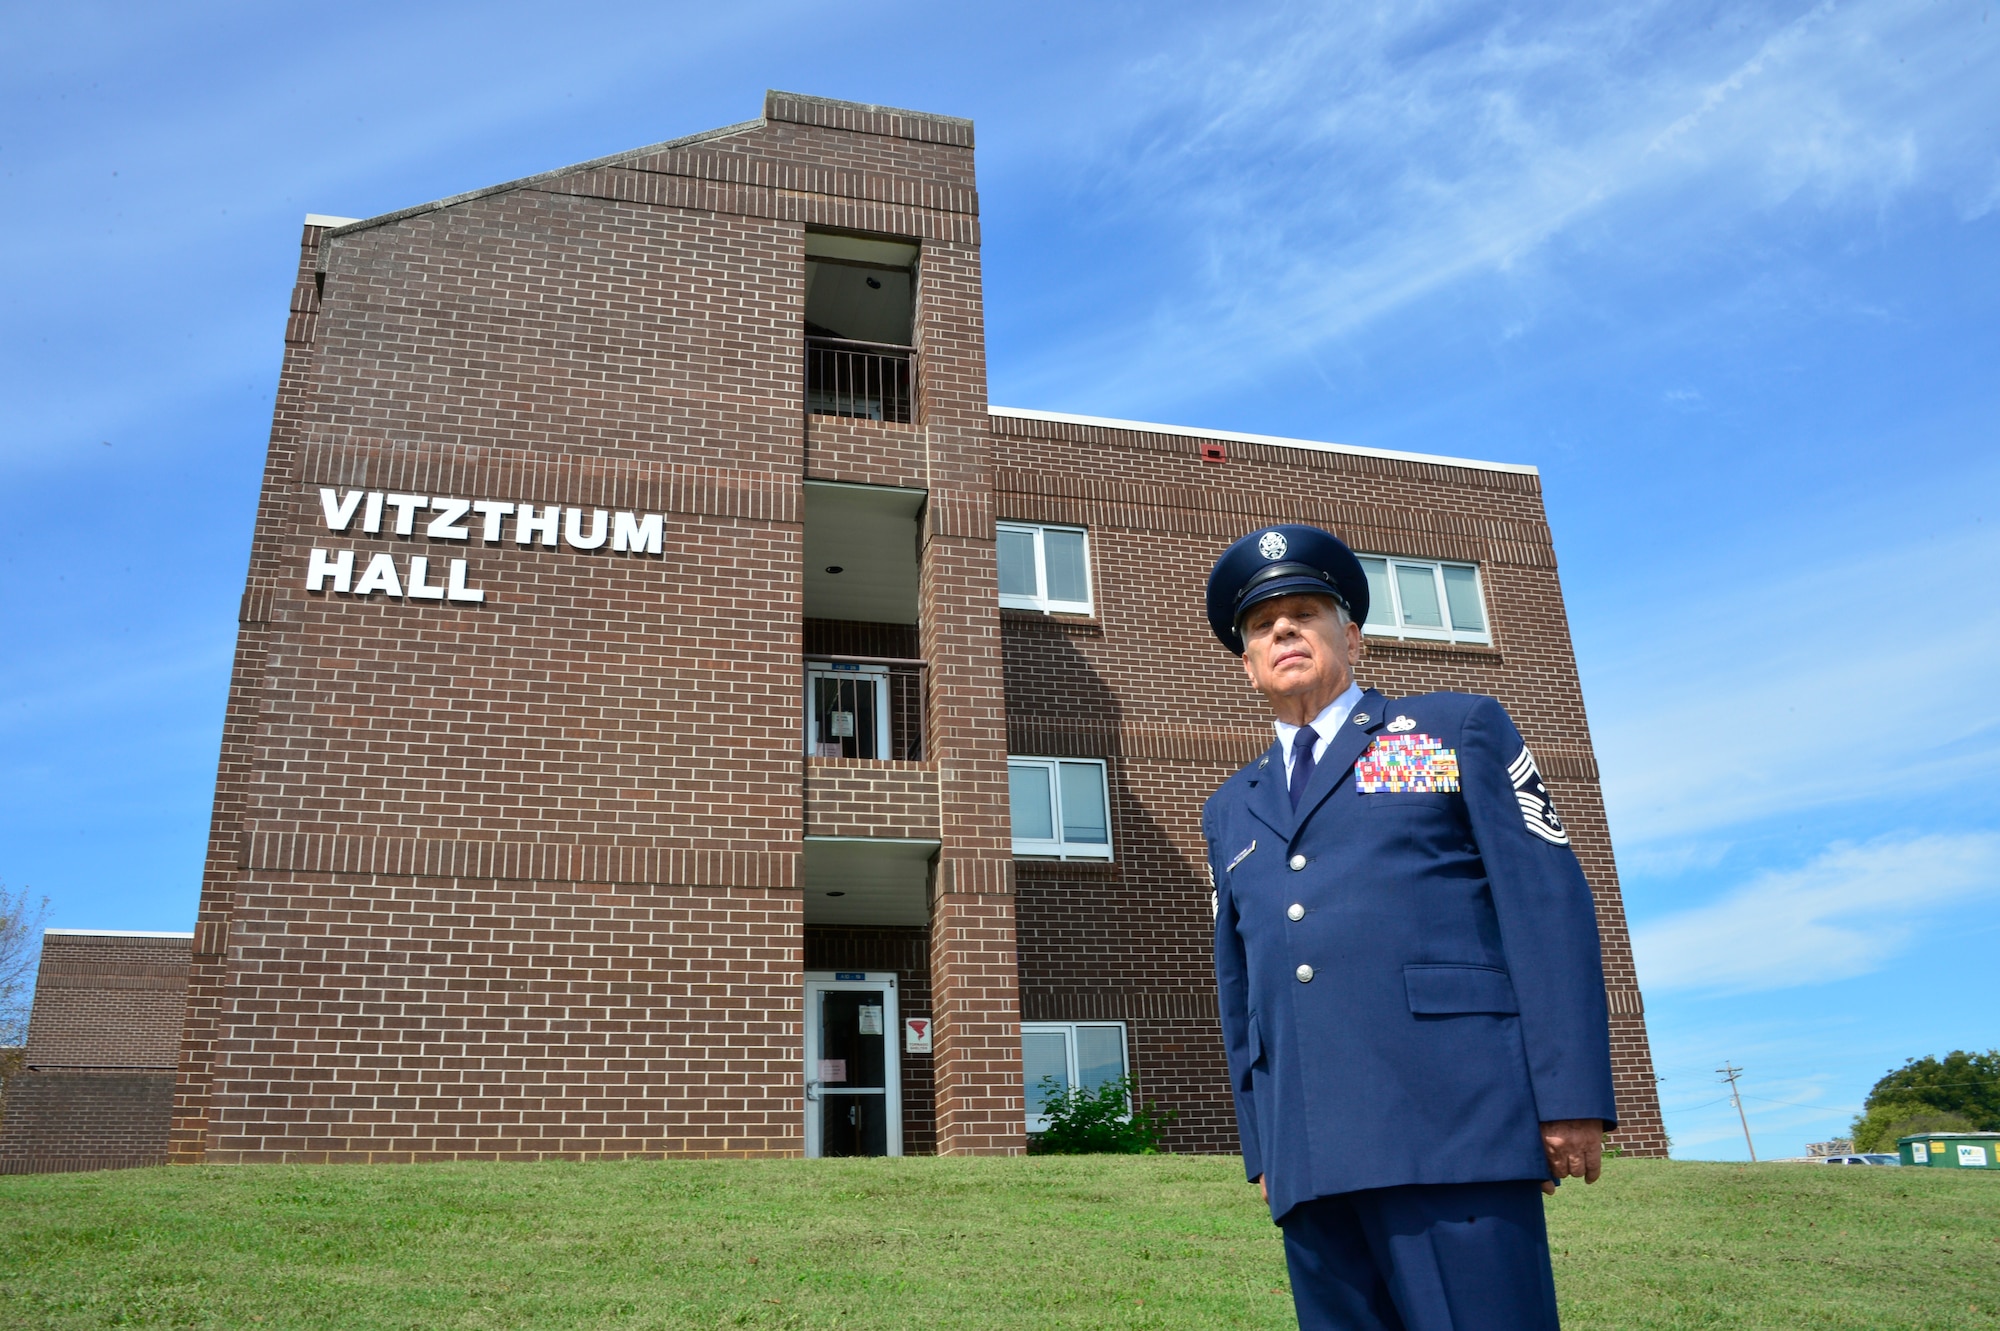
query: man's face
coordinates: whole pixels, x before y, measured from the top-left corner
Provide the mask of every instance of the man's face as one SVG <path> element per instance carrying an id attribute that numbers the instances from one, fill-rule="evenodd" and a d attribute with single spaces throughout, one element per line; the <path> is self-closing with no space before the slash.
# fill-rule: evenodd
<path id="1" fill-rule="evenodd" d="M 1267 697 L 1283 716 L 1286 702 L 1312 706 L 1307 718 L 1338 696 L 1351 681 L 1351 664 L 1360 651 L 1361 633 L 1359 626 L 1341 622 L 1335 602 L 1329 597 L 1307 594 L 1281 596 L 1254 605 L 1239 625 L 1245 646 L 1243 664 L 1252 686 Z"/>

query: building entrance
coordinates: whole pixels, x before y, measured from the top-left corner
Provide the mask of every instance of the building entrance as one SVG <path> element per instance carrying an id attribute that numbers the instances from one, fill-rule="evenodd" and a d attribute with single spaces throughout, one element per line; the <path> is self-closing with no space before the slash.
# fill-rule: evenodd
<path id="1" fill-rule="evenodd" d="M 805 1145 L 808 1158 L 901 1155 L 900 1049 L 896 1039 L 900 1031 L 895 974 L 872 972 L 812 972 L 805 977 Z"/>

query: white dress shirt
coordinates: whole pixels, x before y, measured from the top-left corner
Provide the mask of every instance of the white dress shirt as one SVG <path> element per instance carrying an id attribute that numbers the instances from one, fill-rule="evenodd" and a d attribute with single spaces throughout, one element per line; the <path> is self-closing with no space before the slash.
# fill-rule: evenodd
<path id="1" fill-rule="evenodd" d="M 1350 681 L 1349 687 L 1326 706 L 1310 723 L 1317 736 L 1312 752 L 1316 763 L 1322 757 L 1330 739 L 1347 720 L 1363 691 L 1357 682 Z M 1289 785 L 1293 763 L 1293 738 L 1301 728 L 1281 720 L 1274 720 L 1273 724 L 1283 749 L 1287 781 Z"/>

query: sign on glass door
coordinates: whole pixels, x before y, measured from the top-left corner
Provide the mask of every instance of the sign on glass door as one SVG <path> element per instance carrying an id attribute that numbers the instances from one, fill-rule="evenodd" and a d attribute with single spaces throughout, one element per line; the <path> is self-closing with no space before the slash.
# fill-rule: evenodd
<path id="1" fill-rule="evenodd" d="M 807 975 L 805 1062 L 806 1153 L 810 1158 L 901 1155 L 900 1053 L 892 1036 L 902 1028 L 896 1009 L 895 976 L 891 973 L 819 973 Z"/>

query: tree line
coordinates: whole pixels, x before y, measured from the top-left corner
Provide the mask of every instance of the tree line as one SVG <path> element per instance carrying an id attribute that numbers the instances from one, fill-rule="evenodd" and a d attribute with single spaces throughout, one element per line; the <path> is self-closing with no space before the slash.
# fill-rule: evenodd
<path id="1" fill-rule="evenodd" d="M 1855 1149 L 1864 1152 L 1894 1150 L 1899 1137 L 1929 1133 L 2000 1130 L 2000 1048 L 1980 1053 L 1956 1050 L 1940 1058 L 1932 1056 L 1911 1060 L 1879 1079 L 1864 1102 L 1863 1113 L 1855 1118 L 1851 1132 Z"/>

